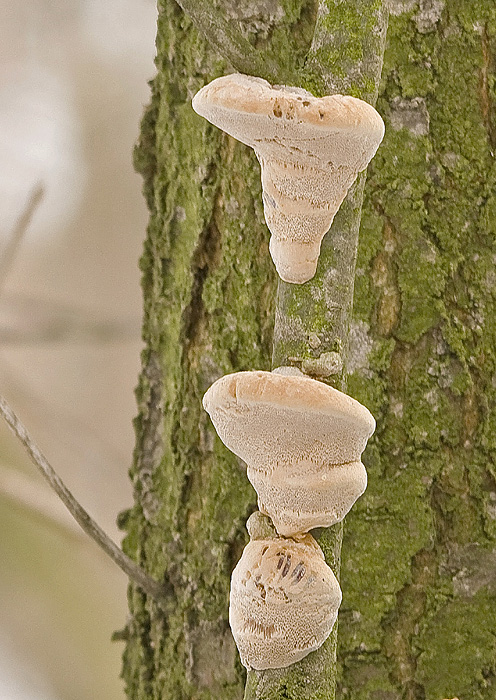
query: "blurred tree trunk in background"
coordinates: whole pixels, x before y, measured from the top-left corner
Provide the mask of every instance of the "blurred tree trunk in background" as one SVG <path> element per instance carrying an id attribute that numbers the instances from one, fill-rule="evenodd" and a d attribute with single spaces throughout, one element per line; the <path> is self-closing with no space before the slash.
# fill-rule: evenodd
<path id="1" fill-rule="evenodd" d="M 340 696 L 357 700 L 439 700 L 457 695 L 463 700 L 496 699 L 496 122 L 496 10 L 493 0 L 393 0 L 379 111 L 386 120 L 386 139 L 369 170 L 355 290 L 355 317 L 350 340 L 349 393 L 370 407 L 379 427 L 363 459 L 369 471 L 369 489 L 346 520 L 341 582 L 344 596 L 339 625 Z M 242 465 L 221 445 L 201 408 L 201 395 L 216 378 L 231 371 L 270 368 L 276 276 L 270 258 L 260 196 L 259 169 L 253 153 L 201 120 L 191 109 L 191 97 L 202 85 L 231 68 L 220 60 L 173 0 L 163 0 L 158 10 L 157 70 L 135 157 L 151 214 L 142 265 L 145 309 L 143 367 L 137 392 L 136 447 L 131 473 L 137 504 L 121 518 L 126 550 L 169 588 L 169 609 L 164 612 L 132 585 L 129 594 L 130 611 L 123 674 L 132 700 L 242 699 L 244 678 L 227 622 L 229 577 L 247 539 L 244 524 L 256 501 Z M 312 35 L 316 3 L 299 0 L 262 0 L 248 4 L 224 0 L 224 10 L 260 48 L 269 45 L 290 63 L 305 53 Z"/>

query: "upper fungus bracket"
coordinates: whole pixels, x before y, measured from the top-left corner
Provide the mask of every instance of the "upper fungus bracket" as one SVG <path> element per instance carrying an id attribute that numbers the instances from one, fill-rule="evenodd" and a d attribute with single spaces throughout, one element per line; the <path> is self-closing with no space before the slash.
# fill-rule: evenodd
<path id="1" fill-rule="evenodd" d="M 280 277 L 286 282 L 302 284 L 315 275 L 322 239 L 358 173 L 364 170 L 374 155 L 384 135 L 384 124 L 381 117 L 371 105 L 352 96 L 334 95 L 317 98 L 302 88 L 270 85 L 265 79 L 239 74 L 220 77 L 200 90 L 193 98 L 193 110 L 238 140 L 254 149 L 261 166 L 264 212 L 268 227 L 271 232 L 270 251 Z"/>

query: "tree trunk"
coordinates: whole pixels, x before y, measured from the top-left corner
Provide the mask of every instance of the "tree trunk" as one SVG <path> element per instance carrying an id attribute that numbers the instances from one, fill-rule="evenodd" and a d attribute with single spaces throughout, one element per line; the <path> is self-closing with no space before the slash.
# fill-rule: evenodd
<path id="1" fill-rule="evenodd" d="M 378 431 L 365 455 L 370 487 L 346 519 L 342 570 L 343 606 L 340 614 L 341 694 L 354 700 L 440 699 L 457 695 L 463 700 L 496 698 L 496 387 L 495 274 L 496 168 L 495 85 L 496 11 L 493 0 L 391 0 L 393 6 L 382 94 L 377 107 L 386 120 L 387 134 L 369 176 L 355 290 L 355 317 L 349 347 L 349 392 L 368 406 L 378 421 Z M 216 378 L 233 370 L 270 368 L 276 277 L 270 257 L 260 195 L 259 169 L 252 152 L 219 132 L 193 113 L 190 98 L 204 83 L 229 70 L 172 0 L 164 0 L 158 11 L 157 70 L 136 156 L 151 214 L 142 266 L 145 307 L 143 369 L 137 391 L 136 448 L 131 474 L 137 499 L 133 509 L 121 517 L 127 551 L 169 589 L 169 605 L 162 609 L 132 586 L 129 593 L 130 612 L 123 674 L 132 700 L 241 700 L 245 678 L 227 623 L 229 577 L 247 539 L 244 523 L 257 502 L 242 465 L 218 442 L 201 407 L 201 395 Z M 228 1 L 230 22 L 238 22 L 251 44 L 288 67 L 287 75 L 295 74 L 312 41 L 317 3 L 291 0 L 238 3 Z M 349 33 L 351 50 L 359 28 L 345 1 L 328 3 Z M 330 83 L 315 73 L 315 90 L 328 89 Z M 338 59 L 330 46 L 327 57 L 330 64 Z"/>

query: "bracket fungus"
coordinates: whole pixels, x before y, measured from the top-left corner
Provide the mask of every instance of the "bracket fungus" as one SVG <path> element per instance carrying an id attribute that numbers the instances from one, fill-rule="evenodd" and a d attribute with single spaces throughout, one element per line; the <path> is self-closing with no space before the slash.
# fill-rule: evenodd
<path id="1" fill-rule="evenodd" d="M 336 213 L 359 172 L 365 169 L 377 150 L 384 135 L 384 123 L 377 111 L 368 103 L 350 96 L 335 95 L 317 98 L 302 88 L 270 85 L 266 80 L 241 74 L 234 74 L 218 78 L 202 88 L 193 98 L 192 105 L 196 112 L 233 137 L 254 149 L 261 166 L 264 211 L 267 224 L 271 234 L 270 251 L 280 277 L 287 282 L 301 284 L 312 278 L 316 270 L 322 238 L 330 227 Z"/>
<path id="2" fill-rule="evenodd" d="M 278 533 L 287 536 L 334 524 L 343 518 L 366 488 L 368 474 L 359 458 L 375 428 L 375 421 L 366 407 L 340 391 L 311 378 L 260 371 L 251 371 L 230 374 L 220 378 L 207 390 L 202 404 L 208 413 L 220 438 L 228 448 L 247 463 L 247 476 L 257 492 L 260 511 L 270 516 Z"/>
<path id="3" fill-rule="evenodd" d="M 258 670 L 285 667 L 300 660 L 323 644 L 329 635 L 336 620 L 342 596 L 339 585 L 332 571 L 325 562 L 323 554 L 318 545 L 311 535 L 300 535 L 293 539 L 280 538 L 256 540 L 249 542 L 232 574 L 229 615 L 230 626 L 244 666 Z"/>

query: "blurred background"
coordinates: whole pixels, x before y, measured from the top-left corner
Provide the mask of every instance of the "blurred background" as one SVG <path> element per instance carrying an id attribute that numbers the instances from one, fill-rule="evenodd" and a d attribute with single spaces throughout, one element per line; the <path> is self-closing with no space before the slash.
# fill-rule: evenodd
<path id="1" fill-rule="evenodd" d="M 2 0 L 0 7 L 0 389 L 73 493 L 109 534 L 121 541 L 114 521 L 118 512 L 131 504 L 131 490 L 127 475 L 133 444 L 132 418 L 136 410 L 133 393 L 139 368 L 141 299 L 138 264 L 147 219 L 139 177 L 132 170 L 132 151 L 148 92 L 147 80 L 154 75 L 155 0 Z M 0 700 L 112 700 L 125 697 L 119 677 L 122 644 L 109 641 L 113 631 L 124 627 L 126 615 L 126 578 L 73 523 L 2 423 L 0 427 Z"/>

